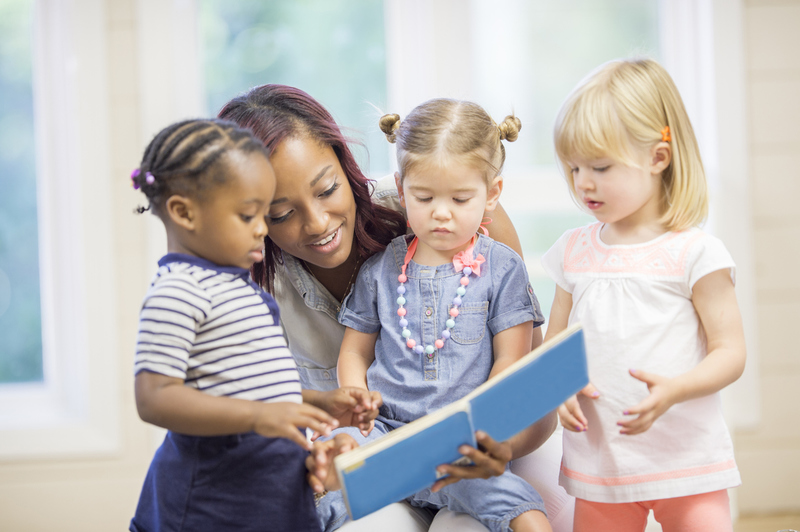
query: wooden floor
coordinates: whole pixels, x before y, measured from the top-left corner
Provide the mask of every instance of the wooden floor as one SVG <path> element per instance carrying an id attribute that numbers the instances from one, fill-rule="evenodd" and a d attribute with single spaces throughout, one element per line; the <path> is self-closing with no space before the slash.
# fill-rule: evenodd
<path id="1" fill-rule="evenodd" d="M 789 529 L 800 531 L 800 515 L 779 515 L 775 516 L 740 516 L 738 520 L 734 525 L 734 532 L 775 532 L 780 530 Z"/>

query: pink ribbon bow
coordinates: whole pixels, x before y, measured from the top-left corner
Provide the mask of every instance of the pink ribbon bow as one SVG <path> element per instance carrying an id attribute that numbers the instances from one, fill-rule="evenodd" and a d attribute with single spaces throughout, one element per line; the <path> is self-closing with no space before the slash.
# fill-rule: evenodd
<path id="1" fill-rule="evenodd" d="M 468 247 L 470 248 L 456 254 L 453 258 L 453 264 L 457 272 L 461 271 L 466 267 L 470 267 L 476 276 L 480 276 L 480 265 L 484 263 L 485 259 L 481 253 L 477 257 L 473 257 L 473 246 Z"/>

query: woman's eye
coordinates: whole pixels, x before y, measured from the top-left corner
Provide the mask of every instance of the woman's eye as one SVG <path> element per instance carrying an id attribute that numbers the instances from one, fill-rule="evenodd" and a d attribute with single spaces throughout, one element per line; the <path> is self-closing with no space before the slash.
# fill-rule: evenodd
<path id="1" fill-rule="evenodd" d="M 287 220 L 291 213 L 291 210 L 290 212 L 280 216 L 275 217 L 271 216 L 267 216 L 266 219 L 268 223 L 275 224 L 279 224 Z"/>
<path id="2" fill-rule="evenodd" d="M 327 197 L 333 194 L 340 186 L 340 184 L 336 181 L 335 181 L 332 186 L 320 194 L 320 197 Z"/>

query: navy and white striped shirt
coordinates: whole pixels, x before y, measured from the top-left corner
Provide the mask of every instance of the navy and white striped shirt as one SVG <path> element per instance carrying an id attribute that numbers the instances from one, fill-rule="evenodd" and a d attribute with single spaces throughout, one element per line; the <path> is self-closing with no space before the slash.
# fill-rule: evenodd
<path id="1" fill-rule="evenodd" d="M 148 371 L 182 379 L 186 385 L 212 395 L 267 402 L 302 402 L 301 389 L 296 365 L 288 349 L 280 323 L 277 305 L 272 298 L 252 281 L 247 270 L 236 267 L 222 267 L 200 258 L 171 252 L 159 261 L 159 269 L 145 297 L 141 311 L 134 372 Z"/>

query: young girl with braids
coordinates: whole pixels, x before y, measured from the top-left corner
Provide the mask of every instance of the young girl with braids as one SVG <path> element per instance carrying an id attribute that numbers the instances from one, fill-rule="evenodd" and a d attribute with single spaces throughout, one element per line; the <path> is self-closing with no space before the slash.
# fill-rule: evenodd
<path id="1" fill-rule="evenodd" d="M 272 530 L 319 531 L 311 486 L 319 492 L 333 454 L 353 446 L 347 436 L 316 445 L 314 457 L 309 456 L 310 445 L 302 431 L 307 428 L 325 435 L 340 424 L 367 427 L 376 410 L 377 396 L 354 388 L 324 392 L 301 390 L 296 364 L 287 348 L 274 300 L 251 280 L 249 268 L 262 259 L 263 241 L 267 233 L 266 217 L 274 195 L 275 178 L 263 144 L 248 131 L 222 120 L 189 120 L 166 127 L 149 144 L 140 165 L 131 176 L 134 188 L 143 190 L 150 204 L 138 212 L 150 210 L 165 224 L 168 252 L 159 262 L 159 268 L 142 305 L 135 361 L 135 389 L 137 408 L 142 419 L 169 430 L 150 467 L 130 531 Z M 307 465 L 314 470 L 307 483 Z"/>
<path id="2" fill-rule="evenodd" d="M 501 172 L 506 154 L 501 140 L 516 140 L 521 121 L 510 115 L 498 127 L 482 108 L 471 102 L 435 98 L 416 107 L 402 123 L 397 115 L 385 115 L 379 124 L 389 140 L 397 144 L 398 173 L 394 174 L 401 204 L 405 207 L 412 235 L 394 238 L 385 250 L 365 260 L 351 293 L 345 298 L 339 320 L 346 328 L 337 366 L 339 384 L 381 393 L 384 402 L 371 432 L 352 433 L 361 442 L 374 439 L 457 400 L 529 352 L 533 330 L 544 322 L 521 258 L 514 250 L 478 232 L 485 212 L 494 210 L 503 187 Z M 550 530 L 541 497 L 526 481 L 507 470 L 500 475 L 457 482 L 445 479 L 407 499 L 415 506 L 468 513 L 492 531 Z M 327 498 L 333 521 L 344 512 L 340 493 Z"/>
<path id="3" fill-rule="evenodd" d="M 565 101 L 555 127 L 555 147 L 574 198 L 598 219 L 596 223 L 566 232 L 543 258 L 543 265 L 557 285 L 547 336 L 552 336 L 576 321 L 583 324 L 591 385 L 558 409 L 565 430 L 561 483 L 576 499 L 574 525 L 577 532 L 642 532 L 651 508 L 665 532 L 731 532 L 732 526 L 726 489 L 740 484 L 730 437 L 722 416 L 719 391 L 742 375 L 746 357 L 741 319 L 734 291 L 734 263 L 721 241 L 695 227 L 707 216 L 707 188 L 698 145 L 678 91 L 667 71 L 652 59 L 611 61 L 588 76 Z"/>

